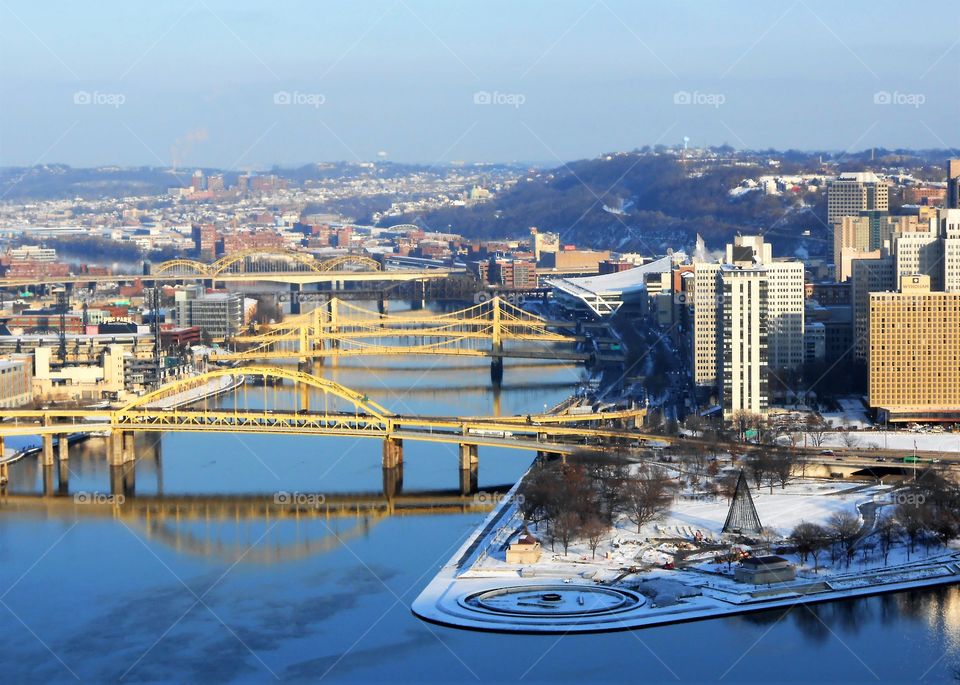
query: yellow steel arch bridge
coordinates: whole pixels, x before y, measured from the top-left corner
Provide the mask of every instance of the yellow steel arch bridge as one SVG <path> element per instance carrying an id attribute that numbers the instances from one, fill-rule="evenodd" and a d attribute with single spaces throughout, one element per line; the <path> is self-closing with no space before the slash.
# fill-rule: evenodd
<path id="1" fill-rule="evenodd" d="M 405 439 L 475 446 L 492 446 L 570 454 L 583 448 L 585 442 L 593 446 L 606 439 L 645 439 L 633 429 L 646 413 L 644 409 L 624 409 L 583 414 L 575 413 L 543 414 L 512 417 L 413 416 L 395 414 L 363 394 L 327 379 L 290 368 L 267 366 L 249 366 L 232 369 L 216 369 L 197 376 L 175 381 L 114 409 L 70 409 L 4 410 L 5 421 L 0 422 L 0 435 L 42 435 L 52 464 L 52 436 L 72 433 L 108 431 L 117 434 L 145 431 L 219 432 L 345 436 L 381 439 L 398 446 Z M 228 376 L 241 380 L 214 401 L 202 399 L 201 392 L 213 381 Z M 278 384 L 289 384 L 296 392 L 277 392 Z"/>
<path id="2" fill-rule="evenodd" d="M 545 358 L 576 361 L 589 359 L 590 354 L 570 348 L 580 338 L 564 331 L 572 325 L 568 322 L 552 322 L 530 313 L 499 297 L 494 297 L 481 303 L 452 312 L 439 314 L 423 310 L 392 314 L 381 313 L 335 298 L 305 314 L 294 316 L 255 334 L 235 336 L 232 340 L 240 350 L 215 354 L 216 359 L 245 361 L 290 358 L 306 359 L 340 356 L 401 355 L 434 355 Z"/>
<path id="3" fill-rule="evenodd" d="M 190 259 L 173 259 L 157 265 L 152 271 L 151 275 L 160 276 L 180 275 L 193 277 L 197 276 L 213 278 L 227 275 L 293 272 L 320 273 L 358 269 L 366 271 L 380 271 L 381 264 L 368 256 L 351 254 L 343 255 L 320 261 L 309 253 L 293 250 L 260 248 L 241 251 L 227 255 L 209 264 Z"/>

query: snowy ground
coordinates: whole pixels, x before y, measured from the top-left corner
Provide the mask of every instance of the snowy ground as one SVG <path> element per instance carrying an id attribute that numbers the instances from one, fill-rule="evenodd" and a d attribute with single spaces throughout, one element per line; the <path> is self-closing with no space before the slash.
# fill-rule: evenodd
<path id="1" fill-rule="evenodd" d="M 847 398 L 836 401 L 841 407 L 841 411 L 829 412 L 821 412 L 821 416 L 826 420 L 834 427 L 848 426 L 860 429 L 869 428 L 872 424 L 867 415 L 866 408 L 861 400 L 857 398 Z"/>
<path id="2" fill-rule="evenodd" d="M 827 433 L 824 437 L 822 448 L 839 447 L 850 447 L 863 450 L 876 449 L 902 450 L 906 454 L 910 454 L 913 450 L 935 452 L 960 452 L 960 433 L 944 433 L 900 431 L 867 431 L 833 432 Z M 808 438 L 807 446 L 812 446 L 812 441 Z M 852 444 L 848 445 L 848 439 Z"/>

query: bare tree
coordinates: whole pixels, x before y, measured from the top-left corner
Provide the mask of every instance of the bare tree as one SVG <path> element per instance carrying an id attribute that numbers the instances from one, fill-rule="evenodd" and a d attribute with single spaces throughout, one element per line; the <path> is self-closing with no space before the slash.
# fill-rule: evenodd
<path id="1" fill-rule="evenodd" d="M 665 475 L 661 469 L 645 466 L 641 470 L 636 477 L 626 481 L 624 485 L 624 512 L 628 519 L 637 526 L 637 534 L 641 531 L 643 525 L 657 519 L 672 501 L 672 481 Z"/>
<path id="2" fill-rule="evenodd" d="M 827 543 L 830 533 L 822 526 L 815 523 L 802 522 L 793 529 L 790 537 L 800 556 L 801 563 L 805 563 L 808 556 L 813 558 L 815 566 L 815 572 L 819 570 L 818 560 L 819 553 Z"/>
<path id="3" fill-rule="evenodd" d="M 807 434 L 812 444 L 816 447 L 822 447 L 825 437 L 826 437 L 829 426 L 819 414 L 811 413 L 806 417 L 805 426 Z"/>
<path id="4" fill-rule="evenodd" d="M 582 533 L 585 538 L 592 553 L 592 558 L 595 559 L 597 549 L 602 541 L 608 534 L 610 529 L 608 524 L 599 518 L 594 516 L 587 519 L 584 523 L 582 529 Z"/>
<path id="5" fill-rule="evenodd" d="M 903 528 L 893 515 L 887 513 L 878 522 L 876 532 L 885 565 L 888 560 L 891 549 L 901 537 L 903 533 Z"/>
<path id="6" fill-rule="evenodd" d="M 849 431 L 845 431 L 841 433 L 841 441 L 845 447 L 850 448 L 856 447 L 859 442 L 859 437 L 856 433 Z"/>
<path id="7" fill-rule="evenodd" d="M 847 565 L 848 567 L 853 554 L 855 545 L 861 526 L 859 518 L 855 515 L 848 511 L 839 511 L 832 514 L 828 519 L 827 523 L 833 539 L 839 544 L 844 553 Z"/>
<path id="8" fill-rule="evenodd" d="M 772 475 L 771 484 L 774 477 L 783 489 L 788 483 L 794 476 L 796 469 L 796 460 L 794 454 L 785 450 L 777 450 L 769 455 L 768 460 L 769 468 Z"/>

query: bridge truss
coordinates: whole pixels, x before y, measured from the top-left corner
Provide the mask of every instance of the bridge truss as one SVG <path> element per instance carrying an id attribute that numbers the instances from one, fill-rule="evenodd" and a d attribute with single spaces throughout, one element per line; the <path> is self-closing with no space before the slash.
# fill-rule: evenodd
<path id="1" fill-rule="evenodd" d="M 190 259 L 176 259 L 161 263 L 150 274 L 170 276 L 180 275 L 192 277 L 200 276 L 212 278 L 225 275 L 292 272 L 297 273 L 323 273 L 361 269 L 368 271 L 380 271 L 381 265 L 375 259 L 362 255 L 343 255 L 320 261 L 310 254 L 294 250 L 274 249 L 250 249 L 227 255 L 210 264 Z"/>
<path id="2" fill-rule="evenodd" d="M 569 344 L 577 342 L 578 338 L 562 331 L 569 323 L 548 321 L 517 307 L 497 296 L 487 301 L 452 312 L 439 314 L 422 310 L 395 314 L 381 313 L 335 298 L 305 314 L 294 316 L 257 334 L 236 336 L 232 341 L 243 347 L 242 351 L 218 354 L 218 359 L 253 360 L 288 358 L 306 359 L 333 356 L 416 355 L 435 355 L 550 358 L 580 360 L 589 356 L 569 349 Z M 557 346 L 567 344 L 567 350 Z"/>

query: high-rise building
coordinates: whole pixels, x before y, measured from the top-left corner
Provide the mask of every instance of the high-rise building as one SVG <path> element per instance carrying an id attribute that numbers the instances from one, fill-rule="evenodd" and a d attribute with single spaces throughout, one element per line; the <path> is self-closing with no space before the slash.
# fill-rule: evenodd
<path id="1" fill-rule="evenodd" d="M 196 252 L 199 258 L 212 262 L 216 258 L 219 239 L 219 234 L 214 224 L 207 223 L 205 224 L 192 224 L 192 237 Z"/>
<path id="2" fill-rule="evenodd" d="M 828 222 L 832 227 L 844 216 L 857 216 L 864 211 L 875 211 L 884 212 L 888 211 L 888 185 L 871 172 L 861 172 L 857 173 L 843 173 L 836 179 L 828 183 L 827 193 L 828 207 Z"/>
<path id="3" fill-rule="evenodd" d="M 851 260 L 851 298 L 853 305 L 853 348 L 854 358 L 863 362 L 867 360 L 869 345 L 869 297 L 872 292 L 893 290 L 895 282 L 895 263 L 892 255 L 881 252 L 879 256 L 863 257 Z"/>
<path id="4" fill-rule="evenodd" d="M 960 421 L 960 323 L 960 292 L 931 292 L 929 275 L 918 274 L 901 277 L 899 292 L 871 293 L 869 300 L 869 324 L 870 330 L 868 400 L 871 407 L 876 409 L 881 420 L 894 422 L 917 421 Z"/>
<path id="5" fill-rule="evenodd" d="M 952 159 L 947 161 L 947 190 L 945 207 L 948 209 L 960 209 L 960 159 Z"/>
<path id="6" fill-rule="evenodd" d="M 769 370 L 796 369 L 804 363 L 804 266 L 797 260 L 773 260 L 771 246 L 758 236 L 738 236 L 733 243 L 726 246 L 725 262 L 694 261 L 694 330 L 693 353 L 694 380 L 698 385 L 718 387 L 727 419 L 739 409 L 763 414 L 767 408 L 767 383 Z"/>

